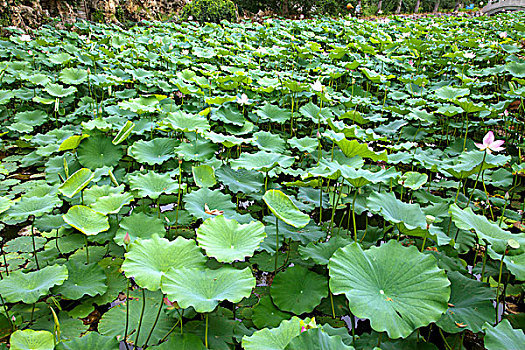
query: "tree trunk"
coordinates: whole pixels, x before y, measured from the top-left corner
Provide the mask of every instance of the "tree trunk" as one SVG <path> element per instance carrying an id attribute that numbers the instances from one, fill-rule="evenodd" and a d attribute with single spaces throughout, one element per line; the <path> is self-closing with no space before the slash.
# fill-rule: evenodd
<path id="1" fill-rule="evenodd" d="M 382 7 L 383 0 L 379 0 L 377 10 L 378 14 L 380 11 L 381 13 Z"/>
<path id="2" fill-rule="evenodd" d="M 436 0 L 433 11 L 433 13 L 437 13 L 439 8 L 440 2 L 440 0 Z"/>
<path id="3" fill-rule="evenodd" d="M 398 5 L 396 9 L 395 14 L 399 14 L 401 11 L 402 4 L 403 0 L 399 0 Z"/>
<path id="4" fill-rule="evenodd" d="M 414 13 L 416 13 L 416 15 L 419 11 L 421 0 L 417 0 L 415 6 Z"/>

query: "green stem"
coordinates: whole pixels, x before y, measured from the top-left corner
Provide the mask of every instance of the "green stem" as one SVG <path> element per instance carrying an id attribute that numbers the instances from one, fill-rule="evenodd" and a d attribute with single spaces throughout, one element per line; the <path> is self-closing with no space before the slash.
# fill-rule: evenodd
<path id="1" fill-rule="evenodd" d="M 4 308 L 5 313 L 9 323 L 10 323 L 11 329 L 12 330 L 14 331 L 14 324 L 12 322 L 11 318 L 10 318 L 7 306 L 1 294 L 0 295 L 0 301 L 1 301 Z"/>
<path id="2" fill-rule="evenodd" d="M 441 329 L 441 328 L 438 327 L 439 332 L 442 338 L 447 349 L 452 350 L 450 346 L 446 340 L 446 339 Z"/>
<path id="3" fill-rule="evenodd" d="M 322 227 L 322 190 L 323 180 L 321 177 L 319 186 L 320 190 L 320 194 L 319 207 L 320 205 L 319 212 L 319 223 Z"/>
<path id="4" fill-rule="evenodd" d="M 134 349 L 137 349 L 139 337 L 141 329 L 146 302 L 145 291 L 144 287 L 142 290 L 142 307 L 139 323 L 135 340 Z"/>
<path id="5" fill-rule="evenodd" d="M 277 273 L 278 261 L 279 243 L 279 228 L 278 224 L 279 224 L 277 216 L 276 217 L 276 243 L 275 260 L 275 267 L 274 272 Z"/>
<path id="6" fill-rule="evenodd" d="M 470 203 L 473 196 L 475 190 L 477 186 L 480 175 L 482 171 L 485 160 L 486 159 L 487 151 L 485 150 L 483 158 L 479 172 L 478 172 L 474 186 L 468 200 L 466 207 L 468 207 Z M 457 199 L 457 196 L 456 197 Z"/>
<path id="7" fill-rule="evenodd" d="M 336 318 L 334 304 L 333 299 L 333 295 L 331 291 L 329 291 L 330 300 L 331 304 L 332 316 L 334 320 Z"/>
<path id="8" fill-rule="evenodd" d="M 129 292 L 130 282 L 128 278 L 127 280 L 126 299 L 126 316 L 125 331 L 123 340 L 125 344 L 127 350 L 129 350 L 129 345 L 127 341 L 128 330 L 129 324 Z"/>
<path id="9" fill-rule="evenodd" d="M 87 237 L 88 236 L 84 235 L 85 244 L 86 252 L 86 263 L 89 264 L 89 257 L 88 242 Z"/>
<path id="10" fill-rule="evenodd" d="M 357 195 L 358 189 L 357 187 L 354 192 L 354 195 L 352 203 L 352 216 L 353 222 L 354 238 L 354 242 L 357 242 L 357 231 L 356 227 L 355 210 L 355 203 Z"/>
<path id="11" fill-rule="evenodd" d="M 498 282 L 496 293 L 496 308 L 495 312 L 496 316 L 496 320 L 495 324 L 496 326 L 499 322 L 498 314 L 499 304 L 499 293 L 501 282 L 502 271 L 503 263 L 504 258 L 505 258 L 507 247 L 505 247 L 505 250 L 502 256 L 500 263 L 499 271 Z M 503 296 L 503 299 L 505 299 L 505 296 Z"/>
<path id="12" fill-rule="evenodd" d="M 208 350 L 208 315 L 210 314 L 206 313 L 205 320 L 205 346 Z"/>
<path id="13" fill-rule="evenodd" d="M 35 241 L 34 224 L 34 217 L 31 224 L 31 231 L 33 250 L 34 256 L 37 268 L 39 270 L 40 268 L 38 259 L 37 254 Z"/>
<path id="14" fill-rule="evenodd" d="M 147 345 L 151 337 L 159 318 L 161 313 L 164 300 L 164 293 L 161 297 L 160 306 L 159 304 L 158 312 L 155 319 L 154 323 L 149 333 L 143 346 L 143 350 L 147 348 Z"/>

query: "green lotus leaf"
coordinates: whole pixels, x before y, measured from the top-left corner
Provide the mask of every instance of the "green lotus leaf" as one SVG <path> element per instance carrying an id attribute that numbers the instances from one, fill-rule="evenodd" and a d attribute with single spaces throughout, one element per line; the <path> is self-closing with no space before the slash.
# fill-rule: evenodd
<path id="1" fill-rule="evenodd" d="M 125 188 L 124 184 L 116 187 L 108 185 L 103 185 L 101 186 L 97 185 L 93 185 L 83 191 L 84 201 L 84 205 L 91 205 L 95 203 L 100 197 L 111 196 L 124 193 Z"/>
<path id="2" fill-rule="evenodd" d="M 107 257 L 98 261 L 98 265 L 103 269 L 106 276 L 107 291 L 103 294 L 88 300 L 93 304 L 88 303 L 88 305 L 96 304 L 97 305 L 104 305 L 113 302 L 115 299 L 115 295 L 119 295 L 119 293 L 126 291 L 127 285 L 127 278 L 123 275 L 121 269 L 121 265 L 124 259 L 119 259 L 112 257 Z M 86 260 L 82 260 L 83 263 Z"/>
<path id="3" fill-rule="evenodd" d="M 508 62 L 505 66 L 505 70 L 511 74 L 512 76 L 520 78 L 525 78 L 525 63 L 521 62 L 514 61 L 512 62 Z"/>
<path id="4" fill-rule="evenodd" d="M 243 126 L 245 122 L 245 118 L 243 116 L 240 112 L 233 109 L 222 106 L 220 108 L 212 112 L 211 117 L 212 120 L 220 121 L 224 123 L 240 126 Z"/>
<path id="5" fill-rule="evenodd" d="M 33 84 L 41 86 L 45 86 L 50 82 L 50 78 L 45 74 L 35 74 L 28 77 L 28 81 L 29 81 Z"/>
<path id="6" fill-rule="evenodd" d="M 51 332 L 45 331 L 36 331 L 29 329 L 24 330 L 18 330 L 13 333 L 10 338 L 10 350 L 53 350 L 55 346 L 55 340 L 54 336 Z"/>
<path id="7" fill-rule="evenodd" d="M 129 234 L 130 243 L 133 243 L 137 238 L 146 239 L 150 238 L 154 235 L 157 235 L 162 238 L 166 235 L 166 230 L 161 219 L 156 216 L 151 216 L 138 212 L 134 212 L 129 216 L 127 216 L 122 219 L 119 224 L 120 228 L 117 232 L 114 238 L 116 244 L 123 246 L 124 244 L 123 240 L 126 234 Z"/>
<path id="8" fill-rule="evenodd" d="M 71 198 L 73 197 L 85 188 L 91 181 L 94 177 L 94 173 L 90 170 L 86 168 L 81 168 L 70 176 L 63 184 L 59 186 L 58 190 L 65 196 Z"/>
<path id="9" fill-rule="evenodd" d="M 367 204 L 369 210 L 373 213 L 381 215 L 386 220 L 395 224 L 401 224 L 409 230 L 426 229 L 426 225 L 427 225 L 425 216 L 419 204 L 411 204 L 405 203 L 395 198 L 395 194 L 392 192 L 382 192 L 380 193 L 373 193 L 368 197 Z"/>
<path id="10" fill-rule="evenodd" d="M 160 288 L 161 277 L 171 268 L 202 268 L 207 260 L 196 245 L 195 241 L 178 237 L 173 242 L 155 235 L 150 239 L 137 239 L 131 246 L 129 250 L 125 255 L 125 259 L 122 268 L 127 277 L 133 277 L 135 281 L 140 287 L 155 291 Z"/>
<path id="11" fill-rule="evenodd" d="M 448 278 L 451 282 L 451 296 L 448 303 L 449 308 L 437 323 L 435 324 L 448 333 L 461 333 L 465 328 L 475 333 L 480 332 L 485 322 L 491 322 L 494 316 L 494 307 L 492 301 L 495 297 L 495 292 L 482 283 L 464 276 L 455 271 L 448 273 Z"/>
<path id="12" fill-rule="evenodd" d="M 214 144 L 210 142 L 199 137 L 196 142 L 194 140 L 190 142 L 183 142 L 175 148 L 175 153 L 181 158 L 185 160 L 204 161 L 212 159 L 217 151 L 218 147 Z"/>
<path id="13" fill-rule="evenodd" d="M 122 109 L 129 110 L 138 114 L 148 113 L 146 112 L 152 113 L 156 112 L 159 104 L 159 99 L 154 96 L 142 96 L 137 98 L 131 99 L 127 101 L 120 102 L 118 106 Z"/>
<path id="14" fill-rule="evenodd" d="M 320 275 L 301 266 L 298 265 L 287 268 L 284 272 L 277 274 L 274 278 L 270 291 L 272 299 L 276 306 L 281 310 L 291 312 L 298 315 L 312 311 L 320 303 L 323 298 L 328 296 L 328 283 L 326 277 Z"/>
<path id="15" fill-rule="evenodd" d="M 210 126 L 206 118 L 198 116 L 187 114 L 181 111 L 177 111 L 168 113 L 168 117 L 163 120 L 161 124 L 168 126 L 174 130 L 186 132 L 193 132 L 200 133 L 210 130 Z"/>
<path id="16" fill-rule="evenodd" d="M 249 266 L 241 271 L 228 266 L 224 266 L 216 270 L 212 270 L 207 268 L 171 268 L 161 279 L 161 289 L 167 296 L 170 301 L 176 301 L 183 308 L 193 307 L 196 311 L 201 313 L 213 311 L 220 301 L 227 300 L 233 303 L 238 303 L 244 298 L 249 297 L 256 283 L 256 281 Z"/>
<path id="17" fill-rule="evenodd" d="M 117 145 L 121 143 L 128 138 L 128 137 L 136 126 L 135 123 L 132 122 L 128 120 L 122 127 L 112 141 L 113 145 Z"/>
<path id="18" fill-rule="evenodd" d="M 279 153 L 280 154 L 284 152 L 286 148 L 286 142 L 278 135 L 273 134 L 269 132 L 264 131 L 260 131 L 253 134 L 255 138 L 254 145 L 264 151 L 271 152 Z"/>
<path id="19" fill-rule="evenodd" d="M 58 53 L 52 54 L 48 56 L 49 60 L 53 63 L 59 65 L 64 64 L 68 64 L 66 63 L 70 62 L 73 58 L 74 57 L 65 52 L 60 52 Z"/>
<path id="20" fill-rule="evenodd" d="M 146 298 L 144 299 L 142 293 L 130 293 L 129 305 L 128 334 L 128 342 L 133 341 L 139 348 L 144 344 L 151 330 L 153 329 L 152 334 L 149 340 L 148 344 L 156 344 L 168 333 L 174 324 L 173 319 L 167 315 L 162 310 L 156 322 L 159 306 L 163 299 L 161 293 L 155 293 L 147 291 L 145 294 Z M 123 340 L 126 329 L 126 311 L 127 307 L 126 302 L 113 307 L 102 316 L 98 325 L 98 330 L 102 335 L 111 337 L 118 340 Z M 140 332 L 138 340 L 136 342 L 136 336 L 140 326 Z M 145 307 L 143 308 L 142 303 L 145 299 Z M 156 321 L 155 327 L 153 327 Z"/>
<path id="21" fill-rule="evenodd" d="M 514 240 L 519 244 L 518 248 L 513 250 L 513 255 L 518 255 L 525 254 L 525 233 L 513 234 L 502 229 L 496 224 L 491 222 L 484 216 L 475 214 L 470 207 L 461 210 L 456 204 L 452 204 L 449 211 L 452 217 L 454 224 L 459 228 L 465 230 L 474 230 L 479 239 L 484 241 L 491 245 L 492 249 L 499 254 L 501 254 L 505 251 L 510 240 Z"/>
<path id="22" fill-rule="evenodd" d="M 319 144 L 319 143 L 318 139 L 309 137 L 305 137 L 301 138 L 294 137 L 292 138 L 287 140 L 287 141 L 289 145 L 298 149 L 303 152 L 312 153 L 318 148 Z"/>
<path id="23" fill-rule="evenodd" d="M 451 101 L 455 104 L 462 108 L 465 113 L 473 113 L 487 110 L 487 106 L 482 103 L 476 104 L 478 103 L 475 103 L 471 100 L 463 98 L 459 99 L 458 99 Z"/>
<path id="24" fill-rule="evenodd" d="M 55 195 L 49 194 L 42 197 L 27 197 L 23 196 L 19 201 L 13 203 L 13 205 L 6 212 L 6 214 L 13 218 L 18 219 L 26 220 L 30 216 L 40 217 L 41 216 L 52 211 L 54 207 L 59 205 L 63 202 Z"/>
<path id="25" fill-rule="evenodd" d="M 437 321 L 447 309 L 447 305 L 450 295 L 450 284 L 443 270 L 439 269 L 433 256 L 420 253 L 415 246 L 404 247 L 393 239 L 379 247 L 374 246 L 364 252 L 358 244 L 354 243 L 338 250 L 329 261 L 330 289 L 335 294 L 345 294 L 349 302 L 350 309 L 356 317 L 370 319 L 372 329 L 379 332 L 386 331 L 391 339 L 405 338 L 416 329 Z"/>
<path id="26" fill-rule="evenodd" d="M 7 302 L 14 303 L 20 301 L 26 304 L 31 304 L 36 303 L 41 296 L 48 294 L 51 287 L 62 284 L 68 277 L 68 271 L 66 266 L 60 265 L 52 265 L 33 272 L 24 273 L 20 270 L 12 272 L 7 276 L 0 280 L 0 293 Z"/>
<path id="27" fill-rule="evenodd" d="M 264 175 L 256 171 L 243 169 L 233 170 L 228 166 L 223 166 L 216 171 L 217 178 L 230 189 L 229 190 L 236 193 L 240 192 L 246 194 L 257 193 L 262 191 L 264 187 Z"/>
<path id="28" fill-rule="evenodd" d="M 113 144 L 110 139 L 102 136 L 92 136 L 82 141 L 77 151 L 78 153 L 78 161 L 85 167 L 92 169 L 92 170 L 106 166 L 111 167 L 116 166 L 123 155 L 122 149 L 114 145 Z"/>
<path id="29" fill-rule="evenodd" d="M 173 334 L 169 337 L 167 341 L 156 346 L 153 346 L 149 349 L 156 350 L 170 350 L 174 349 L 181 350 L 207 350 L 203 343 L 201 339 L 198 335 L 189 333 L 184 333 L 182 334 Z"/>
<path id="30" fill-rule="evenodd" d="M 336 142 L 337 144 L 343 152 L 348 158 L 352 158 L 356 156 L 363 158 L 369 158 L 375 161 L 388 161 L 387 154 L 386 150 L 382 152 L 378 153 L 374 152 L 368 145 L 363 143 L 359 143 L 359 141 L 355 140 L 350 141 L 345 138 Z"/>
<path id="31" fill-rule="evenodd" d="M 321 123 L 326 123 L 329 119 L 333 118 L 333 116 L 329 109 L 326 108 L 322 109 L 318 106 L 313 103 L 314 102 L 310 102 L 302 106 L 299 110 L 300 114 L 312 122 L 317 123 L 321 120 Z"/>
<path id="32" fill-rule="evenodd" d="M 423 187 L 423 186 L 428 180 L 428 175 L 424 173 L 412 172 L 407 172 L 403 174 L 403 176 L 397 181 L 404 187 L 409 188 L 415 191 Z"/>
<path id="33" fill-rule="evenodd" d="M 86 235 L 95 235 L 101 232 L 107 231 L 110 228 L 108 218 L 104 214 L 97 212 L 90 208 L 86 206 L 79 205 L 75 205 L 69 209 L 67 213 L 63 217 L 64 221 L 73 227 L 80 231 Z"/>
<path id="34" fill-rule="evenodd" d="M 281 191 L 277 190 L 269 190 L 264 194 L 263 199 L 264 201 L 275 216 L 286 223 L 294 227 L 299 228 L 305 227 L 310 221 L 310 217 L 300 211 L 293 201 L 285 194 Z"/>
<path id="35" fill-rule="evenodd" d="M 8 253 L 15 252 L 33 252 L 33 247 L 35 250 L 39 250 L 46 245 L 47 239 L 43 237 L 35 236 L 36 237 L 26 236 L 21 236 L 14 239 L 5 242 L 3 248 L 4 251 Z M 33 239 L 34 237 L 34 247 L 33 244 Z"/>
<path id="36" fill-rule="evenodd" d="M 56 350 L 91 350 L 95 349 L 100 350 L 113 350 L 118 349 L 119 345 L 119 341 L 114 337 L 101 335 L 96 332 L 92 331 L 81 337 L 73 339 L 69 341 L 60 343 L 56 345 Z"/>
<path id="37" fill-rule="evenodd" d="M 511 350 L 519 350 L 523 348 L 523 344 L 525 344 L 525 335 L 522 329 L 513 329 L 510 323 L 507 319 L 503 319 L 497 326 L 493 327 L 492 324 L 486 323 L 483 328 L 485 333 L 484 344 L 487 350 L 498 350 L 502 349 Z"/>
<path id="38" fill-rule="evenodd" d="M 290 167 L 294 163 L 295 158 L 280 154 L 261 151 L 253 154 L 247 153 L 242 153 L 240 157 L 231 161 L 231 165 L 232 169 L 236 170 L 240 168 L 248 170 L 258 170 L 264 172 L 268 172 L 274 168 L 278 166 L 283 169 Z"/>
<path id="39" fill-rule="evenodd" d="M 399 174 L 394 167 L 387 169 L 382 169 L 376 172 L 372 172 L 368 170 L 364 169 L 355 169 L 348 166 L 344 166 L 340 168 L 341 170 L 341 175 L 351 184 L 355 187 L 362 187 L 370 183 L 389 183 L 393 179 L 397 178 Z"/>
<path id="40" fill-rule="evenodd" d="M 106 276 L 103 269 L 96 263 L 86 264 L 70 260 L 66 265 L 69 275 L 67 280 L 61 285 L 54 288 L 54 291 L 71 300 L 77 300 L 86 295 L 92 296 L 104 294 L 108 287 L 106 284 Z"/>
<path id="41" fill-rule="evenodd" d="M 225 262 L 230 263 L 236 260 L 243 260 L 247 257 L 251 257 L 260 244 L 266 236 L 264 229 L 264 225 L 258 221 L 253 221 L 248 224 L 242 225 L 234 220 L 228 220 L 223 215 L 208 219 L 197 229 L 197 239 L 199 246 L 203 248 L 208 256 L 216 258 L 220 262 Z"/>
<path id="42" fill-rule="evenodd" d="M 62 83 L 66 84 L 75 85 L 79 85 L 83 83 L 87 80 L 88 75 L 86 70 L 74 68 L 64 68 L 60 73 L 60 74 L 59 78 Z"/>
<path id="43" fill-rule="evenodd" d="M 9 198 L 0 196 L 0 214 L 8 210 L 13 204 L 13 203 Z"/>
<path id="44" fill-rule="evenodd" d="M 303 332 L 298 336 L 292 339 L 285 349 L 288 350 L 354 350 L 354 347 L 345 345 L 339 335 L 331 336 L 319 328 L 313 328 Z"/>
<path id="45" fill-rule="evenodd" d="M 237 145 L 246 144 L 250 144 L 253 140 L 252 138 L 248 139 L 240 138 L 236 136 L 230 135 L 225 135 L 212 132 L 205 132 L 204 137 L 208 140 L 212 141 L 214 143 L 219 143 L 228 148 L 231 148 Z"/>
<path id="46" fill-rule="evenodd" d="M 25 124 L 33 127 L 38 126 L 39 126 L 45 123 L 48 117 L 47 113 L 45 111 L 41 110 L 35 110 L 31 111 L 28 111 L 16 113 L 14 118 L 17 122 Z"/>
<path id="47" fill-rule="evenodd" d="M 45 87 L 45 91 L 51 95 L 52 96 L 59 98 L 63 98 L 75 93 L 78 90 L 74 87 L 65 88 L 62 86 L 63 85 L 50 83 Z"/>
<path id="48" fill-rule="evenodd" d="M 439 99 L 451 101 L 468 95 L 470 94 L 470 89 L 466 88 L 457 88 L 450 86 L 444 86 L 434 91 L 434 96 Z"/>
<path id="49" fill-rule="evenodd" d="M 290 111 L 271 104 L 266 102 L 261 109 L 255 111 L 258 117 L 264 121 L 268 121 L 277 123 L 282 124 L 291 119 L 291 113 Z"/>
<path id="50" fill-rule="evenodd" d="M 223 193 L 219 190 L 211 190 L 206 188 L 202 188 L 196 191 L 193 191 L 189 194 L 184 196 L 185 208 L 190 214 L 196 218 L 204 220 L 219 215 L 223 215 L 228 218 L 234 217 L 236 213 L 236 205 L 231 200 L 231 196 Z M 216 210 L 219 212 L 212 212 Z"/>
<path id="51" fill-rule="evenodd" d="M 293 316 L 291 320 L 282 321 L 279 327 L 271 329 L 265 328 L 255 332 L 250 336 L 244 336 L 242 340 L 242 347 L 246 350 L 284 350 L 291 340 L 301 334 L 301 320 L 297 317 Z"/>
<path id="52" fill-rule="evenodd" d="M 132 146 L 128 148 L 128 154 L 134 158 L 140 163 L 145 163 L 150 165 L 161 164 L 175 156 L 174 150 L 176 145 L 175 139 L 163 138 L 157 138 L 150 141 L 146 141 L 142 140 L 135 142 Z"/>
<path id="53" fill-rule="evenodd" d="M 299 252 L 302 258 L 306 260 L 306 259 L 310 258 L 316 263 L 322 265 L 327 265 L 329 261 L 332 256 L 338 249 L 347 245 L 351 243 L 350 239 L 345 238 L 340 236 L 333 236 L 329 241 L 325 242 L 311 242 L 304 246 L 299 246 Z"/>
<path id="54" fill-rule="evenodd" d="M 179 185 L 177 181 L 173 180 L 168 173 L 160 174 L 153 171 L 149 171 L 145 174 L 139 174 L 128 177 L 131 190 L 137 191 L 140 197 L 149 197 L 152 199 L 156 199 L 163 194 L 168 194 L 177 193 L 179 189 Z"/>
<path id="55" fill-rule="evenodd" d="M 214 170 L 211 166 L 207 165 L 201 165 L 196 167 L 192 167 L 193 178 L 197 186 L 206 188 L 211 187 L 216 184 L 215 174 Z"/>
<path id="56" fill-rule="evenodd" d="M 292 314 L 284 312 L 280 310 L 276 307 L 272 301 L 270 296 L 266 295 L 260 299 L 258 304 L 253 307 L 252 321 L 257 328 L 261 329 L 267 327 L 271 328 L 278 327 L 283 320 L 287 320 L 291 318 Z"/>
<path id="57" fill-rule="evenodd" d="M 62 142 L 59 147 L 58 151 L 62 151 L 76 149 L 80 144 L 82 140 L 90 136 L 86 134 L 81 134 L 83 135 L 74 135 L 69 137 L 63 141 Z"/>
<path id="58" fill-rule="evenodd" d="M 122 194 L 116 194 L 109 196 L 105 196 L 99 197 L 95 203 L 91 204 L 92 209 L 105 215 L 112 214 L 118 214 L 122 207 L 128 205 L 134 199 L 132 195 L 128 193 L 124 193 Z"/>

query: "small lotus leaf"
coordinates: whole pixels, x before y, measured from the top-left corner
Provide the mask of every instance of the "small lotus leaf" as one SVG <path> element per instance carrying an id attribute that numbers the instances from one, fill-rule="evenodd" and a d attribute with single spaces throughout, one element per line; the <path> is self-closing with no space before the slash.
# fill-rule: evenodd
<path id="1" fill-rule="evenodd" d="M 281 220 L 288 224 L 293 226 L 297 228 L 301 228 L 306 226 L 310 222 L 310 217 L 300 211 L 292 200 L 285 194 L 279 190 L 269 190 L 264 194 L 263 199 L 273 214 Z"/>
<path id="2" fill-rule="evenodd" d="M 90 208 L 86 206 L 79 205 L 75 205 L 69 209 L 67 213 L 63 217 L 64 221 L 73 227 L 80 231 L 86 235 L 95 235 L 101 232 L 107 231 L 110 227 L 109 225 L 108 218 L 104 214 L 97 212 Z"/>

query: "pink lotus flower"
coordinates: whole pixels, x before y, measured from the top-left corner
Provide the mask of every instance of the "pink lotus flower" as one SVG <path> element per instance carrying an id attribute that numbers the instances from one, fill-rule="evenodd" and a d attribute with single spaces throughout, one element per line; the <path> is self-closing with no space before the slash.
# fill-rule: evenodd
<path id="1" fill-rule="evenodd" d="M 485 136 L 483 139 L 483 143 L 482 144 L 476 143 L 475 144 L 481 151 L 485 151 L 490 154 L 492 151 L 496 152 L 504 150 L 504 147 L 500 147 L 504 144 L 504 140 L 496 140 L 492 131 L 489 131 Z"/>

